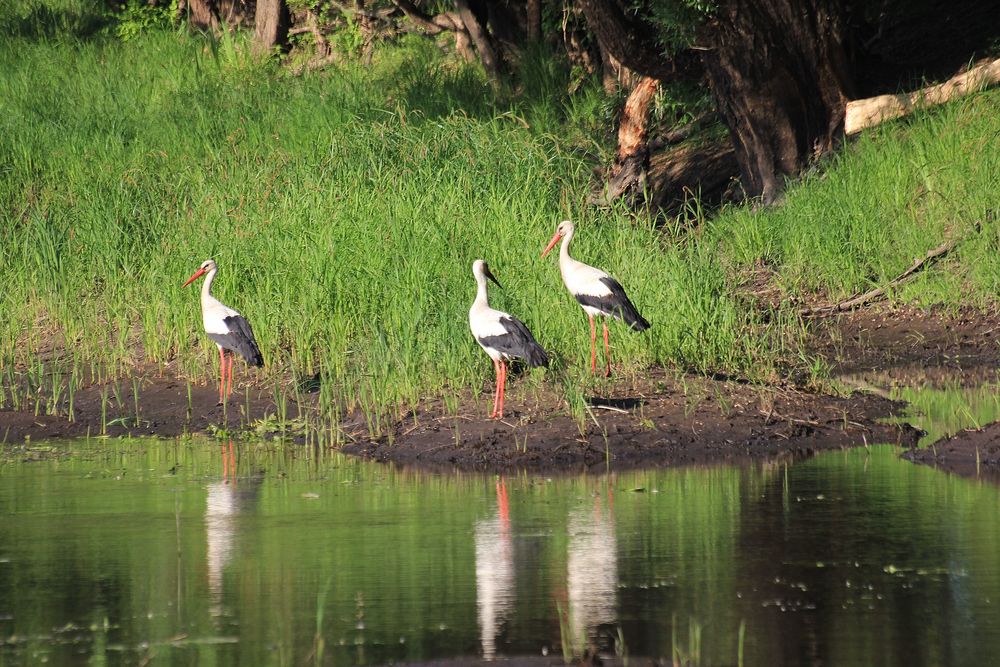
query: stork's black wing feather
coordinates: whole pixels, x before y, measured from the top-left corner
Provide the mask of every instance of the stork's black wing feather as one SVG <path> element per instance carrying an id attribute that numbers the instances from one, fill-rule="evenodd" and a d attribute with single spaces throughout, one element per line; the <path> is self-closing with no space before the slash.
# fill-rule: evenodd
<path id="1" fill-rule="evenodd" d="M 519 358 L 524 360 L 529 367 L 542 366 L 548 366 L 549 361 L 547 353 L 537 342 L 524 324 L 512 316 L 501 317 L 500 322 L 507 333 L 499 335 L 483 337 L 479 339 L 482 345 L 492 348 L 509 358 Z"/>
<path id="2" fill-rule="evenodd" d="M 262 355 L 258 347 L 249 322 L 243 316 L 227 316 L 223 321 L 230 333 L 224 334 L 209 334 L 209 337 L 224 348 L 234 351 L 239 354 L 252 366 L 263 366 L 264 362 Z"/>
<path id="3" fill-rule="evenodd" d="M 623 320 L 635 331 L 642 331 L 650 328 L 650 323 L 641 316 L 621 285 L 613 278 L 609 276 L 604 276 L 600 280 L 612 293 L 600 297 L 591 295 L 581 294 L 575 295 L 578 302 L 582 305 L 586 305 Z"/>

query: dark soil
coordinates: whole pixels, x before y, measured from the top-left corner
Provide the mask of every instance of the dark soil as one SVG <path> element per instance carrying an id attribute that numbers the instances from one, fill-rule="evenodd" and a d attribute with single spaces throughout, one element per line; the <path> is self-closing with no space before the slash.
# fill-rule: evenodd
<path id="1" fill-rule="evenodd" d="M 348 444 L 343 451 L 380 461 L 443 470 L 455 469 L 489 471 L 521 469 L 543 472 L 598 471 L 645 467 L 713 464 L 757 460 L 789 460 L 807 457 L 819 451 L 879 442 L 914 445 L 919 433 L 910 427 L 881 424 L 879 419 L 898 412 L 903 405 L 874 395 L 860 393 L 844 398 L 780 388 L 692 377 L 675 380 L 664 377 L 653 378 L 647 387 L 635 391 L 611 390 L 589 398 L 581 425 L 559 404 L 524 405 L 524 398 L 508 393 L 509 416 L 501 421 L 484 419 L 490 406 L 485 400 L 474 411 L 446 417 L 432 407 L 397 427 L 393 437 Z"/>
<path id="2" fill-rule="evenodd" d="M 1000 421 L 980 429 L 970 429 L 942 439 L 927 447 L 907 451 L 902 454 L 903 458 L 914 462 L 928 465 L 961 475 L 991 479 L 996 482 L 1000 482 Z"/>
<path id="3" fill-rule="evenodd" d="M 879 388 L 896 382 L 936 384 L 995 379 L 1000 355 L 992 334 L 1000 329 L 1000 317 L 975 313 L 946 314 L 883 307 L 814 322 L 812 351 L 828 360 L 836 377 L 850 378 L 850 385 L 869 389 L 844 396 L 815 393 L 788 386 L 755 385 L 736 380 L 676 375 L 657 369 L 639 381 L 616 379 L 596 381 L 578 420 L 560 396 L 528 389 L 514 379 L 508 389 L 505 420 L 490 420 L 491 386 L 463 401 L 455 414 L 440 403 L 429 401 L 395 425 L 389 435 L 370 436 L 361 417 L 345 420 L 342 426 L 350 441 L 343 451 L 375 460 L 438 470 L 508 471 L 516 468 L 549 473 L 803 458 L 824 450 L 878 443 L 915 447 L 919 434 L 913 427 L 884 424 L 884 418 L 902 413 L 903 405 L 888 399 Z M 119 382 L 120 405 L 109 386 L 93 385 L 76 392 L 73 419 L 0 409 L 0 437 L 8 443 L 101 434 L 103 401 L 107 408 L 107 435 L 150 435 L 166 437 L 222 429 L 232 433 L 276 412 L 270 389 L 238 386 L 226 412 L 217 403 L 215 384 L 199 385 L 175 378 L 155 367 L 135 372 L 140 389 L 140 410 L 136 420 L 131 380 Z M 906 457 L 960 473 L 995 466 L 989 429 L 955 435 L 932 450 L 911 452 Z M 290 402 L 288 418 L 297 417 L 299 407 Z"/>
<path id="4" fill-rule="evenodd" d="M 870 393 L 880 393 L 882 388 L 894 385 L 919 386 L 977 386 L 989 382 L 997 383 L 1000 363 L 1000 319 L 997 315 L 972 311 L 950 314 L 907 309 L 867 310 L 818 323 L 814 340 L 816 352 L 824 356 L 832 365 L 834 374 L 849 380 L 852 386 L 865 388 Z M 959 432 L 920 449 L 913 448 L 902 454 L 904 459 L 933 466 L 955 474 L 990 478 L 1000 482 L 1000 424 L 992 424 L 983 428 Z"/>
<path id="5" fill-rule="evenodd" d="M 831 364 L 834 375 L 856 375 L 872 373 L 904 374 L 910 377 L 925 376 L 933 383 L 935 378 L 943 382 L 967 381 L 972 384 L 985 374 L 994 373 L 1000 362 L 1000 316 L 967 310 L 959 313 L 931 312 L 910 308 L 871 308 L 856 312 L 818 320 L 814 323 L 813 351 L 823 357 Z"/>
<path id="6" fill-rule="evenodd" d="M 113 383 L 91 384 L 78 391 L 74 397 L 73 421 L 69 421 L 67 404 L 60 415 L 35 415 L 33 411 L 16 411 L 8 408 L 0 410 L 0 437 L 4 443 L 17 443 L 30 440 L 58 439 L 101 435 L 103 429 L 108 436 L 149 436 L 172 437 L 220 428 L 236 429 L 248 421 L 245 416 L 248 402 L 251 419 L 257 419 L 275 411 L 270 392 L 240 387 L 236 389 L 225 411 L 218 403 L 218 388 L 216 384 L 202 385 L 159 373 L 154 369 L 138 369 L 133 378 L 139 389 L 139 410 L 136 416 L 132 379 L 117 381 L 117 399 Z M 190 407 L 188 400 L 188 388 L 191 392 Z M 298 413 L 292 405 L 293 417 Z"/>

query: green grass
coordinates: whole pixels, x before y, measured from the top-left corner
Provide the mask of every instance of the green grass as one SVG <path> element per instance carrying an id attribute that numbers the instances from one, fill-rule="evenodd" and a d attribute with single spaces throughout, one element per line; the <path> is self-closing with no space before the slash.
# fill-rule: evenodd
<path id="1" fill-rule="evenodd" d="M 568 216 L 581 222 L 576 254 L 617 274 L 655 325 L 649 335 L 637 336 L 618 326 L 614 332 L 615 356 L 628 369 L 670 362 L 693 368 L 751 368 L 762 342 L 741 336 L 754 318 L 725 294 L 725 281 L 710 250 L 684 243 L 664 254 L 661 236 L 650 224 L 631 224 L 624 214 L 597 217 L 582 207 L 592 165 L 579 154 L 595 145 L 587 126 L 601 100 L 593 88 L 558 106 L 552 98 L 494 95 L 477 68 L 446 63 L 429 44 L 414 41 L 380 54 L 371 70 L 348 68 L 298 79 L 239 57 L 236 49 L 169 32 L 153 32 L 125 43 L 110 38 L 58 41 L 19 39 L 0 49 L 0 154 L 5 158 L 0 184 L 4 265 L 10 269 L 0 331 L 3 359 L 23 364 L 54 338 L 82 361 L 95 360 L 125 373 L 139 343 L 146 358 L 163 363 L 176 358 L 180 372 L 205 377 L 212 373 L 213 346 L 201 335 L 197 288 L 180 289 L 181 282 L 208 256 L 220 264 L 215 294 L 244 313 L 252 323 L 273 377 L 322 375 L 327 404 L 345 403 L 375 413 L 483 385 L 493 370 L 467 330 L 467 312 L 475 291 L 470 266 L 479 257 L 489 260 L 506 288 L 491 292 L 492 303 L 524 319 L 563 370 L 585 377 L 589 341 L 585 317 L 561 285 L 556 260 L 538 258 L 557 221 Z"/>
<path id="2" fill-rule="evenodd" d="M 790 188 L 783 206 L 763 211 L 740 208 L 728 211 L 712 224 L 712 237 L 735 266 L 767 265 L 777 270 L 779 281 L 788 294 L 821 292 L 834 300 L 884 283 L 908 269 L 918 257 L 949 239 L 972 234 L 940 269 L 923 273 L 892 296 L 917 305 L 971 305 L 983 308 L 995 304 L 1000 270 L 997 188 L 1000 183 L 1000 153 L 996 149 L 1000 120 L 1000 91 L 992 90 L 879 127 L 849 143 L 812 173 Z M 981 224 L 981 232 L 973 234 L 974 225 Z"/>
<path id="3" fill-rule="evenodd" d="M 470 266 L 475 258 L 487 259 L 506 288 L 491 291 L 491 304 L 523 319 L 555 358 L 553 371 L 535 371 L 526 382 L 578 387 L 588 376 L 588 331 L 583 314 L 561 285 L 556 260 L 538 258 L 557 221 L 570 216 L 579 223 L 575 256 L 605 268 L 621 280 L 654 328 L 641 336 L 613 327 L 614 357 L 627 378 L 654 364 L 699 371 L 722 370 L 762 378 L 799 357 L 800 324 L 789 312 L 766 320 L 737 295 L 735 276 L 741 268 L 769 263 L 789 293 L 818 291 L 841 295 L 892 276 L 941 239 L 944 230 L 966 228 L 992 205 L 999 156 L 990 148 L 1000 125 L 997 93 L 988 93 L 868 134 L 790 192 L 786 206 L 763 213 L 734 208 L 685 237 L 669 238 L 623 211 L 599 212 L 585 207 L 594 154 L 607 155 L 606 133 L 600 128 L 607 101 L 595 83 L 563 96 L 569 74 L 537 52 L 524 60 L 519 85 L 495 92 L 477 67 L 451 62 L 426 41 L 408 40 L 378 52 L 370 69 L 353 64 L 298 79 L 246 55 L 239 35 L 213 42 L 171 30 L 151 30 L 121 42 L 85 0 L 24 1 L 0 11 L 0 256 L 5 279 L 0 311 L 0 365 L 35 368 L 40 350 L 65 348 L 70 354 L 62 373 L 75 379 L 81 366 L 125 374 L 140 355 L 188 377 L 210 378 L 215 349 L 201 333 L 197 289 L 179 286 L 209 256 L 221 266 L 215 293 L 250 319 L 268 364 L 263 382 L 322 375 L 321 398 L 327 410 L 360 407 L 371 415 L 391 415 L 424 399 L 480 390 L 492 375 L 491 364 L 467 332 L 467 312 L 475 291 Z M 989 302 L 998 277 L 996 225 L 990 225 L 941 270 L 922 277 L 899 296 L 920 303 Z"/>

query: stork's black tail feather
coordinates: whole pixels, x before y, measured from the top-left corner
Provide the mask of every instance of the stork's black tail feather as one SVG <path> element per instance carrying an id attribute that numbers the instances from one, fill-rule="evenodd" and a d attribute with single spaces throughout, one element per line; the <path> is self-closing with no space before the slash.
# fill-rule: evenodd
<path id="1" fill-rule="evenodd" d="M 233 350 L 242 356 L 250 366 L 261 367 L 265 364 L 249 323 L 243 316 L 228 316 L 224 321 L 231 333 L 216 340 L 224 347 Z"/>
<path id="2" fill-rule="evenodd" d="M 635 331 L 640 332 L 650 328 L 650 323 L 642 317 L 632 303 L 629 300 L 626 305 L 622 307 L 621 312 L 622 319 Z"/>
<path id="3" fill-rule="evenodd" d="M 264 363 L 264 359 L 255 342 L 254 341 L 245 352 L 241 351 L 249 366 L 263 367 Z"/>
<path id="4" fill-rule="evenodd" d="M 549 359 L 547 354 L 543 348 L 536 342 L 534 340 L 528 348 L 525 358 L 526 365 L 530 367 L 548 367 L 549 363 Z"/>

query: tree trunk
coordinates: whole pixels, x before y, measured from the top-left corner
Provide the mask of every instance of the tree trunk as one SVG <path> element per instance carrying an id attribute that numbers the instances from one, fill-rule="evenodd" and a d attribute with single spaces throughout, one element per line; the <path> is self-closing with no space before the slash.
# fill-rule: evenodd
<path id="1" fill-rule="evenodd" d="M 843 8 L 840 0 L 722 0 L 714 17 L 704 25 L 700 37 L 707 48 L 702 58 L 718 108 L 730 132 L 746 194 L 770 204 L 780 196 L 785 176 L 798 174 L 811 158 L 830 149 L 843 127 L 845 108 L 853 88 L 843 45 Z"/>
<path id="2" fill-rule="evenodd" d="M 578 0 L 590 28 L 596 36 L 602 50 L 607 52 L 626 67 L 646 76 L 654 77 L 662 81 L 668 81 L 676 75 L 676 69 L 672 60 L 663 58 L 655 31 L 647 24 L 636 18 L 634 13 L 626 13 L 616 0 Z"/>
<path id="3" fill-rule="evenodd" d="M 479 54 L 480 59 L 490 78 L 495 82 L 499 81 L 500 69 L 498 57 L 491 37 L 486 27 L 486 15 L 478 0 L 455 0 L 456 10 Z"/>
<path id="4" fill-rule="evenodd" d="M 288 8 L 284 0 L 256 0 L 254 50 L 259 53 L 271 53 L 276 46 L 284 48 L 287 44 L 288 32 L 290 20 Z"/>
<path id="5" fill-rule="evenodd" d="M 188 0 L 188 20 L 193 27 L 201 29 L 214 30 L 219 26 L 219 20 L 218 11 L 216 6 L 214 0 Z"/>
<path id="6" fill-rule="evenodd" d="M 527 38 L 529 42 L 537 42 L 541 40 L 541 0 L 527 0 L 526 5 L 526 26 Z"/>

